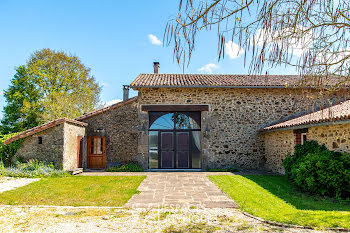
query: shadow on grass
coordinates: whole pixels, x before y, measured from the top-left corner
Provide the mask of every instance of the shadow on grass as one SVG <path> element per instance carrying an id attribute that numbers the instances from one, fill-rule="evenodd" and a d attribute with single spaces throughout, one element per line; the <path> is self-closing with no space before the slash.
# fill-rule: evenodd
<path id="1" fill-rule="evenodd" d="M 292 205 L 296 208 L 302 210 L 313 210 L 336 211 L 350 211 L 350 201 L 342 200 L 336 200 L 331 198 L 312 195 L 300 192 L 287 180 L 285 176 L 275 175 L 246 175 L 244 176 L 257 184 L 272 194 L 278 197 L 288 203 Z"/>

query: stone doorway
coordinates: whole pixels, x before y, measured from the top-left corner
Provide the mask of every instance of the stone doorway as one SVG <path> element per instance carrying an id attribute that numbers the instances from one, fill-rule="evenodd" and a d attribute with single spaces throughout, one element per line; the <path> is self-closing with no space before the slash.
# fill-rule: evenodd
<path id="1" fill-rule="evenodd" d="M 148 135 L 149 135 L 149 169 L 201 169 L 201 137 L 200 116 L 200 112 L 149 112 L 150 124 Z"/>

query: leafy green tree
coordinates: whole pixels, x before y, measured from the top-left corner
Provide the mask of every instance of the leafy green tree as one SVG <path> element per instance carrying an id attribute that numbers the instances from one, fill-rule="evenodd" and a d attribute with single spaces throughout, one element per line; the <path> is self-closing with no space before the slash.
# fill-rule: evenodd
<path id="1" fill-rule="evenodd" d="M 39 93 L 35 86 L 28 77 L 27 72 L 25 66 L 21 66 L 16 69 L 16 73 L 11 81 L 9 88 L 4 92 L 4 96 L 6 100 L 7 104 L 4 108 L 4 116 L 1 122 L 1 132 L 5 134 L 17 132 L 30 128 L 37 126 L 40 122 L 40 114 L 42 113 L 42 109 L 39 103 Z"/>
<path id="2" fill-rule="evenodd" d="M 8 105 L 4 108 L 4 118 L 2 121 L 2 133 L 11 133 L 21 131 L 36 126 L 41 123 L 63 117 L 72 118 L 76 118 L 86 112 L 92 111 L 98 106 L 99 102 L 100 88 L 95 79 L 90 73 L 90 69 L 83 65 L 78 57 L 69 55 L 63 52 L 59 52 L 48 49 L 43 49 L 33 53 L 25 66 L 19 67 L 15 76 L 11 83 L 10 87 L 5 91 L 5 97 Z"/>

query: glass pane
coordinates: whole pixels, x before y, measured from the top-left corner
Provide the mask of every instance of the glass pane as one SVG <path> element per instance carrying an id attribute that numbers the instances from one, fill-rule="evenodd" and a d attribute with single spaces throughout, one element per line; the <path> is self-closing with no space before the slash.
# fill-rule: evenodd
<path id="1" fill-rule="evenodd" d="M 156 150 L 150 150 L 149 153 L 149 167 L 152 168 L 158 168 L 158 151 Z"/>
<path id="2" fill-rule="evenodd" d="M 102 154 L 102 148 L 103 144 L 102 142 L 102 138 L 93 138 L 92 145 L 92 154 Z"/>
<path id="3" fill-rule="evenodd" d="M 149 168 L 158 168 L 158 132 L 152 131 L 150 131 L 149 134 Z"/>
<path id="4" fill-rule="evenodd" d="M 160 117 L 155 121 L 154 122 L 150 127 L 150 129 L 173 129 L 174 127 L 174 113 L 169 113 Z"/>
<path id="5" fill-rule="evenodd" d="M 149 150 L 158 150 L 158 132 L 156 131 L 150 131 L 149 134 Z"/>
<path id="6" fill-rule="evenodd" d="M 201 159 L 200 155 L 201 147 L 201 132 L 199 131 L 192 131 L 192 141 L 191 145 L 192 159 L 192 168 L 201 168 Z"/>
<path id="7" fill-rule="evenodd" d="M 176 128 L 179 129 L 200 129 L 200 128 L 196 121 L 190 117 L 184 114 L 179 113 L 179 114 L 176 115 Z"/>

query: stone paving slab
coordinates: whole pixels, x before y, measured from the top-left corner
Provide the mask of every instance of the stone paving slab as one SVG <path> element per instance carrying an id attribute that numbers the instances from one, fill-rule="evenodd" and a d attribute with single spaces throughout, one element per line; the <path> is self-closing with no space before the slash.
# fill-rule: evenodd
<path id="1" fill-rule="evenodd" d="M 206 173 L 185 172 L 181 173 L 173 172 L 159 172 L 155 173 L 152 172 L 148 173 L 146 179 L 141 184 L 138 189 L 141 193 L 133 196 L 124 206 L 128 208 L 142 208 L 155 207 L 159 208 L 164 207 L 189 207 L 194 206 L 200 208 L 238 208 L 237 204 L 224 193 L 213 183 L 209 180 Z"/>
<path id="2" fill-rule="evenodd" d="M 0 177 L 0 193 L 14 189 L 24 186 L 36 181 L 41 180 L 38 178 L 20 178 L 4 177 Z"/>

